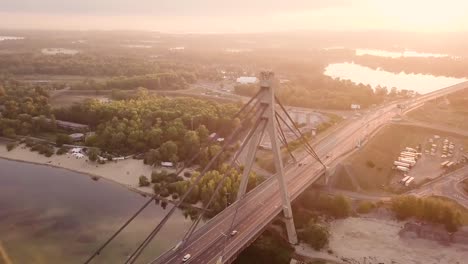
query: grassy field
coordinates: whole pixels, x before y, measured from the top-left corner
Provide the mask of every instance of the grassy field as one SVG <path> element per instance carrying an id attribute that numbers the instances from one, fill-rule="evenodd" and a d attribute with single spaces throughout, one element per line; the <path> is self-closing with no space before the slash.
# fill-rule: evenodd
<path id="1" fill-rule="evenodd" d="M 408 117 L 415 119 L 426 122 L 456 127 L 460 129 L 464 129 L 468 130 L 468 89 L 467 89 L 451 95 L 447 96 L 446 98 L 442 98 L 428 102 L 424 106 L 417 109 L 408 113 Z"/>
<path id="2" fill-rule="evenodd" d="M 346 159 L 344 163 L 353 174 L 361 187 L 366 190 L 373 190 L 382 189 L 382 185 L 387 186 L 396 172 L 392 168 L 393 162 L 398 155 L 400 151 L 406 147 L 415 147 L 419 144 L 423 144 L 427 138 L 435 134 L 445 137 L 449 136 L 454 139 L 455 136 L 443 133 L 426 129 L 406 126 L 391 125 L 378 132 L 376 136 L 371 139 L 363 148 Z M 458 139 L 465 144 L 465 150 L 468 145 L 468 138 Z"/>

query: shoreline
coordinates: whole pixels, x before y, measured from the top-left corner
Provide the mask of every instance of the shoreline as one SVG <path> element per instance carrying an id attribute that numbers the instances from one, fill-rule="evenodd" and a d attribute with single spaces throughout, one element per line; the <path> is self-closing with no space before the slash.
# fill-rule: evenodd
<path id="1" fill-rule="evenodd" d="M 138 179 L 141 174 L 150 178 L 152 167 L 144 164 L 141 160 L 134 160 L 132 159 L 103 164 L 93 163 L 86 160 L 88 159 L 77 159 L 72 157 L 68 154 L 60 155 L 55 154 L 51 157 L 46 157 L 30 150 L 21 145 L 10 151 L 7 151 L 4 143 L 0 142 L 0 159 L 3 159 L 17 162 L 21 162 L 38 165 L 46 166 L 54 168 L 63 169 L 73 172 L 85 175 L 91 178 L 96 177 L 100 180 L 103 179 L 113 183 L 118 184 L 127 189 L 142 195 L 153 195 L 154 193 L 151 187 L 138 187 Z M 139 173 L 130 175 L 129 170 L 133 169 L 137 170 Z M 127 169 L 125 172 L 121 170 L 123 167 Z"/>

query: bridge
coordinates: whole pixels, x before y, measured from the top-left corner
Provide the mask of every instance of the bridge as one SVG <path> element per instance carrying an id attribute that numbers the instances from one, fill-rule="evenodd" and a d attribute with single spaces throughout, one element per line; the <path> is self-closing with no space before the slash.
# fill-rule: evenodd
<path id="1" fill-rule="evenodd" d="M 250 245 L 275 218 L 280 215 L 285 223 L 290 243 L 297 243 L 297 238 L 292 217 L 290 202 L 296 198 L 307 188 L 321 177 L 326 176 L 328 167 L 337 159 L 356 148 L 375 131 L 383 125 L 389 123 L 394 116 L 421 106 L 425 102 L 463 89 L 468 88 L 468 81 L 427 94 L 399 102 L 389 103 L 372 110 L 355 120 L 348 120 L 338 128 L 311 146 L 305 148 L 307 153 L 296 154 L 295 161 L 284 166 L 279 153 L 279 143 L 275 140 L 271 140 L 275 161 L 276 173 L 249 192 L 245 193 L 245 174 L 250 170 L 258 142 L 265 131 L 274 139 L 281 138 L 276 129 L 281 122 L 275 116 L 278 101 L 275 101 L 273 76 L 269 73 L 262 75 L 261 89 L 253 99 L 246 104 L 257 101 L 252 108 L 256 106 L 263 109 L 258 115 L 254 127 L 247 135 L 241 148 L 247 145 L 248 151 L 243 178 L 238 195 L 238 200 L 211 219 L 199 228 L 190 229 L 184 240 L 171 249 L 149 263 L 156 264 L 181 263 L 184 256 L 189 253 L 191 257 L 186 263 L 216 264 L 233 262 L 243 249 Z M 134 263 L 145 246 L 143 242 L 134 254 L 130 256 L 126 263 Z M 167 219 L 163 219 L 153 231 L 145 240 L 147 245 Z M 234 236 L 229 235 L 233 229 L 239 232 Z M 403 104 L 405 109 L 400 109 Z"/>

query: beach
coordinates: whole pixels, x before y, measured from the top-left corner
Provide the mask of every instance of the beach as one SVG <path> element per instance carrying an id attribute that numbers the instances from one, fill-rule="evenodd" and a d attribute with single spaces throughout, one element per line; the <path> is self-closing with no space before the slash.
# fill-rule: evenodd
<path id="1" fill-rule="evenodd" d="M 142 160 L 129 159 L 123 160 L 106 162 L 106 164 L 100 164 L 88 161 L 87 158 L 77 158 L 68 153 L 63 155 L 54 155 L 50 157 L 47 157 L 36 152 L 33 152 L 23 145 L 18 146 L 12 150 L 8 151 L 5 143 L 0 143 L 0 158 L 51 166 L 62 168 L 115 182 L 124 186 L 130 189 L 141 193 L 152 194 L 154 193 L 151 187 L 138 187 L 138 178 L 143 175 L 149 178 L 153 169 L 152 166 L 145 165 Z"/>

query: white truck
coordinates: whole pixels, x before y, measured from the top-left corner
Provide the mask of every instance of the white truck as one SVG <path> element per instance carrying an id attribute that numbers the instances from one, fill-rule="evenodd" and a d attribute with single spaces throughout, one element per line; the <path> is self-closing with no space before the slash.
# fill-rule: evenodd
<path id="1" fill-rule="evenodd" d="M 415 177 L 411 177 L 405 182 L 405 186 L 408 186 L 413 182 L 414 178 Z"/>
<path id="2" fill-rule="evenodd" d="M 396 166 L 395 168 L 400 171 L 405 172 L 411 171 L 410 170 L 410 169 L 406 167 L 400 166 Z"/>
<path id="3" fill-rule="evenodd" d="M 400 179 L 400 183 L 403 184 L 411 177 L 406 175 L 405 176 L 401 181 Z"/>
<path id="4" fill-rule="evenodd" d="M 413 166 L 417 163 L 415 162 L 417 161 L 409 159 L 405 158 L 401 158 L 401 157 L 397 160 L 400 162 L 408 164 L 412 167 Z"/>
<path id="5" fill-rule="evenodd" d="M 415 153 L 417 152 L 417 150 L 413 148 L 407 147 L 406 146 L 405 151 Z"/>
<path id="6" fill-rule="evenodd" d="M 408 163 L 403 162 L 399 161 L 394 161 L 393 165 L 394 164 L 396 166 L 400 166 L 409 168 L 411 165 Z"/>

